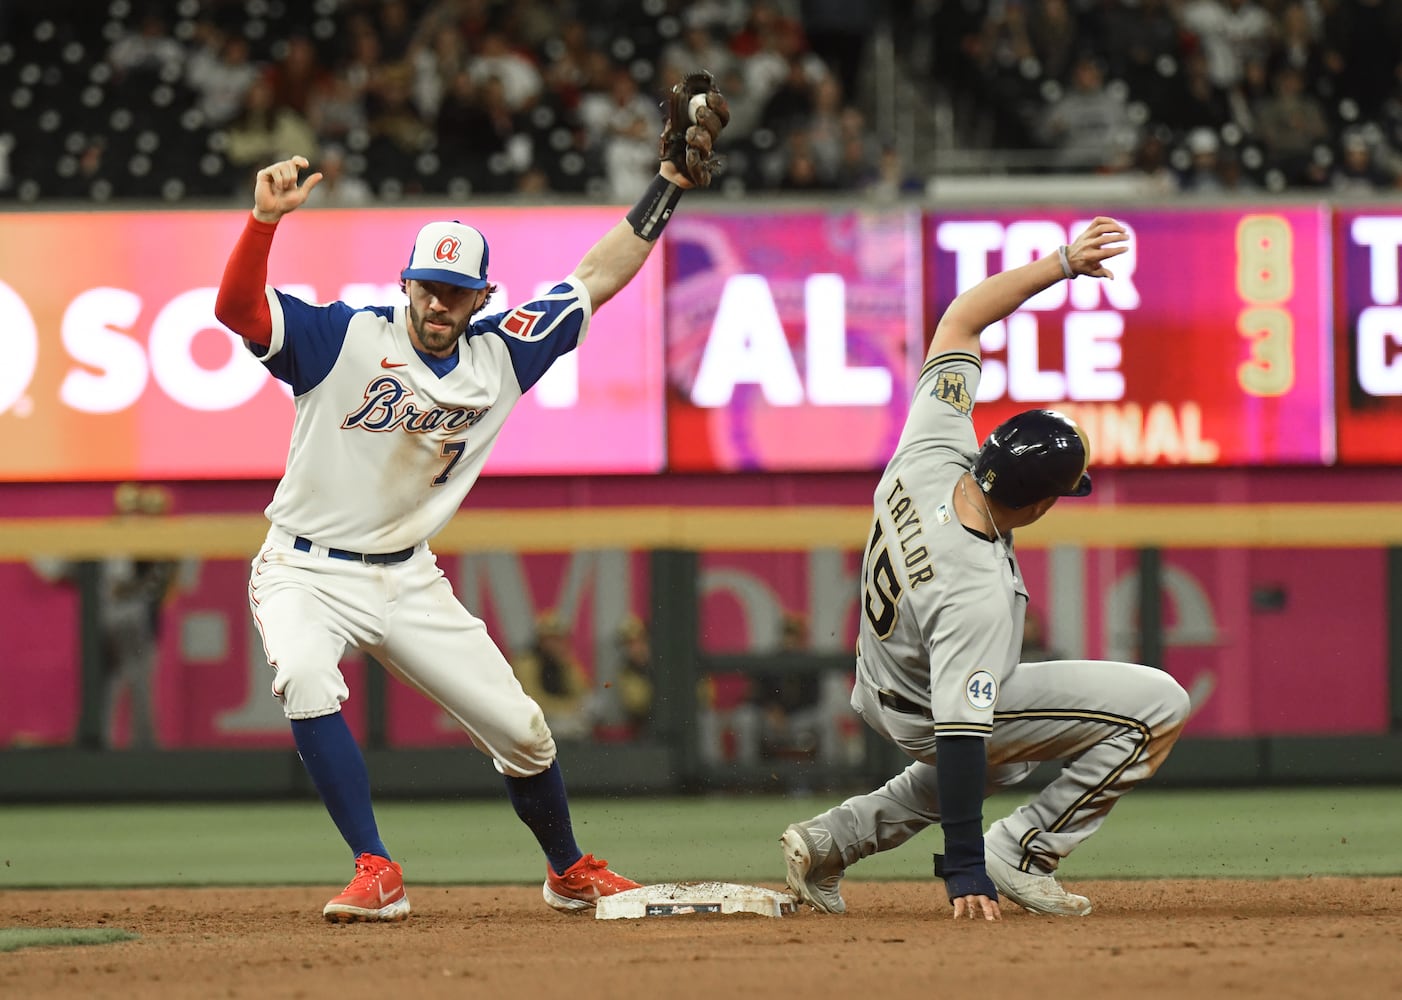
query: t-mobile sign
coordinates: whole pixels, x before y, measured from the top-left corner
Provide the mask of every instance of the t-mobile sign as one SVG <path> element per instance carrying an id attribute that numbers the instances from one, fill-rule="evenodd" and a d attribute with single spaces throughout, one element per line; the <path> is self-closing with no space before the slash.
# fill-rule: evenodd
<path id="1" fill-rule="evenodd" d="M 223 266 L 247 215 L 231 212 L 0 215 L 0 350 L 8 361 L 0 369 L 0 481 L 142 478 L 277 478 L 283 470 L 292 418 L 292 398 L 212 315 Z M 662 268 L 657 254 L 634 281 L 600 310 L 580 351 L 562 359 L 516 408 L 487 465 L 486 474 L 646 473 L 663 467 L 662 364 L 659 297 Z M 284 220 L 273 243 L 268 282 L 309 302 L 345 301 L 355 306 L 404 302 L 398 279 L 419 226 L 436 218 L 458 217 L 479 227 L 491 245 L 491 280 L 502 287 L 487 312 L 525 301 L 571 272 L 582 256 L 621 216 L 615 208 L 463 209 L 344 211 L 304 209 Z"/>

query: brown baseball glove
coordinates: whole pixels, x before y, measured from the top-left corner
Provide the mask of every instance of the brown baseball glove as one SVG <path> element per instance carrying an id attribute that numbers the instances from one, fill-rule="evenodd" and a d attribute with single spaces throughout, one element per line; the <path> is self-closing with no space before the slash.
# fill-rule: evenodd
<path id="1" fill-rule="evenodd" d="M 697 187 L 708 187 L 713 175 L 723 170 L 723 161 L 714 153 L 713 146 L 730 117 L 727 101 L 719 91 L 711 73 L 701 70 L 689 74 L 672 88 L 666 107 L 667 119 L 659 142 L 660 160 L 672 162 Z"/>

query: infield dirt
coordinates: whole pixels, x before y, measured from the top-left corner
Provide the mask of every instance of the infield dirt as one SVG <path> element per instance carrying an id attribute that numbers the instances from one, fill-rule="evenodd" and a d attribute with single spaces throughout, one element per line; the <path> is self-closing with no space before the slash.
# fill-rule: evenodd
<path id="1" fill-rule="evenodd" d="M 542 903 L 539 886 L 409 886 L 415 914 L 402 925 L 330 925 L 320 918 L 320 906 L 338 887 L 93 890 L 19 890 L 0 892 L 0 927 L 121 927 L 141 935 L 134 941 L 104 946 L 26 949 L 0 955 L 0 997 L 33 998 L 376 998 L 496 997 L 645 998 L 829 997 L 857 1000 L 959 996 L 1058 998 L 1263 998 L 1402 997 L 1402 878 L 1311 878 L 1269 881 L 1195 880 L 1067 883 L 1094 900 L 1095 913 L 1080 919 L 1035 917 L 1008 903 L 1001 923 L 953 921 L 936 884 L 850 881 L 843 886 L 849 914 L 830 917 L 804 909 L 789 917 L 689 916 L 610 921 L 558 914 Z"/>

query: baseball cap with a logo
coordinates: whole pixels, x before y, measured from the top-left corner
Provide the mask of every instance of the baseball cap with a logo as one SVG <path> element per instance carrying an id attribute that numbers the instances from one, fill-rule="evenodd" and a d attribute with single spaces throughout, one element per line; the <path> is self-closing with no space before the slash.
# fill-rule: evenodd
<path id="1" fill-rule="evenodd" d="M 417 235 L 408 265 L 401 273 L 401 278 L 429 282 L 440 282 L 473 289 L 484 289 L 489 283 L 487 276 L 489 250 L 484 237 L 474 228 L 456 221 L 430 223 L 422 228 Z"/>

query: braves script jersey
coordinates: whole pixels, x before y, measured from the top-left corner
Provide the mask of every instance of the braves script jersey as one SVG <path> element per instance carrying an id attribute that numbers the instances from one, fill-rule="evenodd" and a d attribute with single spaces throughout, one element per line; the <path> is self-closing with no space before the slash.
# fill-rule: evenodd
<path id="1" fill-rule="evenodd" d="M 929 360 L 922 371 L 898 446 L 875 491 L 873 529 L 863 562 L 863 610 L 859 625 L 858 670 L 869 684 L 931 708 L 935 734 L 989 736 L 999 687 L 1019 661 L 1027 596 L 1011 544 L 987 540 L 967 530 L 955 514 L 952 497 L 962 475 L 970 469 L 978 446 L 970 416 L 981 373 L 979 359 L 970 353 L 950 352 Z M 977 507 L 982 495 L 972 489 L 968 496 Z"/>
<path id="2" fill-rule="evenodd" d="M 583 342 L 591 317 L 591 303 L 585 287 L 572 275 L 532 302 L 473 322 L 458 343 L 457 353 L 446 360 L 419 354 L 409 340 L 406 305 L 356 309 L 342 302 L 314 306 L 271 288 L 266 290 L 274 322 L 270 347 L 245 342 L 273 375 L 292 386 L 296 413 L 285 472 L 265 513 L 273 525 L 322 545 L 375 554 L 411 547 L 435 535 L 453 516 L 479 475 L 512 407 L 557 358 Z"/>

